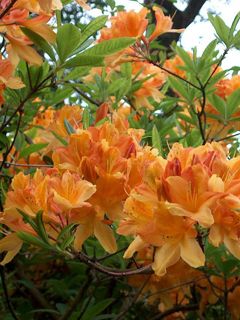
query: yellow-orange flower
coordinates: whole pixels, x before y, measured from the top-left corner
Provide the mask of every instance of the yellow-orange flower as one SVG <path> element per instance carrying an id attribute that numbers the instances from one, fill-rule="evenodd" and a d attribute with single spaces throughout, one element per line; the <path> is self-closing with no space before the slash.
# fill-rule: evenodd
<path id="1" fill-rule="evenodd" d="M 125 12 L 123 11 L 118 12 L 118 14 L 110 19 L 111 23 L 111 27 L 109 28 L 104 28 L 101 30 L 101 34 L 100 41 L 114 38 L 125 37 L 134 37 L 138 38 L 142 36 L 145 31 L 148 24 L 148 20 L 146 18 L 148 11 L 146 8 L 143 8 L 137 13 L 134 11 Z"/>
<path id="2" fill-rule="evenodd" d="M 156 26 L 153 32 L 148 39 L 150 43 L 152 41 L 159 36 L 164 33 L 171 32 L 181 32 L 185 29 L 172 29 L 172 27 L 173 23 L 171 18 L 164 15 L 162 9 L 156 6 L 153 6 L 153 10 L 155 11 L 156 25 Z"/>

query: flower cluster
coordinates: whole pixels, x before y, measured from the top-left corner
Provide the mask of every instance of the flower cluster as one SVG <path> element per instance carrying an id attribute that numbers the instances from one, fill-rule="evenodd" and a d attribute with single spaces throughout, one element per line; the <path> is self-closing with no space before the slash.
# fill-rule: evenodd
<path id="1" fill-rule="evenodd" d="M 133 37 L 138 40 L 133 48 L 128 48 L 116 54 L 106 58 L 108 77 L 112 74 L 119 72 L 119 64 L 128 61 L 130 61 L 132 65 L 132 80 L 138 82 L 139 86 L 132 94 L 131 100 L 137 110 L 138 109 L 145 108 L 150 110 L 154 108 L 149 101 L 150 98 L 157 102 L 160 102 L 164 95 L 158 90 L 162 87 L 166 80 L 166 73 L 161 70 L 147 61 L 147 57 L 149 54 L 149 46 L 152 41 L 161 35 L 167 32 L 180 32 L 183 30 L 178 30 L 172 29 L 173 20 L 169 17 L 164 15 L 160 7 L 153 7 L 154 12 L 155 12 L 156 26 L 151 35 L 147 38 L 145 34 L 148 26 L 148 19 L 145 18 L 149 12 L 145 7 L 137 13 L 133 11 L 126 12 L 122 11 L 110 19 L 111 27 L 101 29 L 101 35 L 98 42 L 123 37 Z M 85 77 L 85 82 L 94 82 L 94 74 L 101 74 L 102 68 L 96 68 L 91 70 L 91 76 Z"/>
<path id="2" fill-rule="evenodd" d="M 235 257 L 240 258 L 240 250 L 239 233 L 240 229 L 239 200 L 239 158 L 228 160 L 224 149 L 217 142 L 196 148 L 184 148 L 179 144 L 174 145 L 166 160 L 158 157 L 145 171 L 143 177 L 143 183 L 133 189 L 125 203 L 124 210 L 126 217 L 121 221 L 118 233 L 126 235 L 132 235 L 136 237 L 125 253 L 125 257 L 129 258 L 137 251 L 151 244 L 156 249 L 154 257 L 153 269 L 158 276 L 166 273 L 166 268 L 176 263 L 180 258 L 193 267 L 204 266 L 205 258 L 203 250 L 203 234 L 208 234 L 208 239 L 215 247 L 223 243 Z"/>

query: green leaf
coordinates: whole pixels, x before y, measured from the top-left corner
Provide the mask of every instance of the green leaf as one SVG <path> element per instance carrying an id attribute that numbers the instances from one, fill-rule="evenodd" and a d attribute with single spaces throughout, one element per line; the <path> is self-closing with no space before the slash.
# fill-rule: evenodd
<path id="1" fill-rule="evenodd" d="M 101 313 L 111 304 L 112 304 L 115 299 L 111 298 L 110 298 L 99 302 L 94 305 L 91 305 L 84 314 L 82 318 L 82 320 L 93 320 L 95 316 L 99 315 Z"/>
<path id="2" fill-rule="evenodd" d="M 157 149 L 158 149 L 160 155 L 162 155 L 163 154 L 162 149 L 162 145 L 160 136 L 156 126 L 154 124 L 152 131 L 152 146 Z"/>
<path id="3" fill-rule="evenodd" d="M 82 120 L 83 124 L 83 128 L 86 129 L 90 126 L 90 113 L 89 108 L 85 107 L 83 113 Z"/>
<path id="4" fill-rule="evenodd" d="M 168 80 L 170 84 L 170 86 L 178 92 L 185 100 L 191 104 L 192 101 L 189 98 L 189 93 L 186 86 L 183 82 L 182 80 L 178 79 L 174 78 L 176 77 L 169 76 Z"/>
<path id="5" fill-rule="evenodd" d="M 81 40 L 81 31 L 75 26 L 71 24 L 65 24 L 58 29 L 57 38 L 57 45 L 59 57 L 61 62 L 64 62 L 67 58 L 73 54 L 75 50 L 79 47 L 81 43 L 80 38 Z"/>
<path id="6" fill-rule="evenodd" d="M 30 234 L 25 232 L 19 231 L 18 233 L 17 231 L 17 236 L 22 240 L 25 242 L 26 242 L 35 246 L 43 248 L 48 250 L 52 248 L 50 247 L 52 246 L 48 245 L 40 239 Z"/>
<path id="7" fill-rule="evenodd" d="M 101 16 L 99 17 L 98 17 L 93 20 L 86 26 L 82 32 L 80 40 L 80 45 L 85 42 L 88 38 L 95 34 L 96 32 L 104 27 L 108 19 L 108 17 L 106 16 Z"/>
<path id="8" fill-rule="evenodd" d="M 213 95 L 209 95 L 208 98 L 209 102 L 216 108 L 226 121 L 227 117 L 227 108 L 226 103 L 222 98 L 215 94 L 211 94 Z"/>
<path id="9" fill-rule="evenodd" d="M 102 56 L 86 55 L 80 54 L 75 57 L 67 61 L 63 66 L 65 68 L 70 68 L 82 66 L 90 67 L 103 66 L 104 66 L 104 57 Z"/>
<path id="10" fill-rule="evenodd" d="M 240 104 L 240 89 L 238 89 L 234 91 L 233 92 L 229 97 L 228 95 L 227 102 L 227 114 L 228 118 L 230 116 L 236 111 Z"/>
<path id="11" fill-rule="evenodd" d="M 33 220 L 33 219 L 26 214 L 26 213 L 21 210 L 17 208 L 17 210 L 21 215 L 23 217 L 24 221 L 28 223 L 33 229 L 34 230 L 37 232 L 38 228 L 37 229 L 37 225 Z"/>
<path id="12" fill-rule="evenodd" d="M 69 135 L 75 133 L 75 130 L 72 126 L 67 119 L 64 119 L 64 125 L 67 131 L 67 132 Z"/>
<path id="13" fill-rule="evenodd" d="M 218 16 L 214 16 L 210 14 L 208 14 L 208 17 L 216 32 L 219 38 L 224 42 L 227 47 L 229 47 L 232 40 L 230 36 L 229 38 L 230 30 L 228 26 L 227 26 L 223 20 L 223 19 Z"/>
<path id="14" fill-rule="evenodd" d="M 182 48 L 178 46 L 176 48 L 176 52 L 184 62 L 188 70 L 192 71 L 194 72 L 195 70 L 193 62 L 191 58 L 188 53 L 189 52 L 187 52 Z"/>
<path id="15" fill-rule="evenodd" d="M 22 132 L 18 132 L 14 145 L 17 151 L 21 151 L 22 148 L 24 144 L 25 140 L 24 134 Z"/>
<path id="16" fill-rule="evenodd" d="M 43 211 L 39 211 L 36 215 L 36 222 L 38 230 L 38 234 L 42 239 L 44 242 L 49 243 L 47 232 L 46 233 L 45 227 L 43 221 Z"/>
<path id="17" fill-rule="evenodd" d="M 240 12 L 238 12 L 235 17 L 230 28 L 230 35 L 233 36 L 233 35 L 238 23 L 239 23 L 240 19 Z"/>
<path id="18" fill-rule="evenodd" d="M 26 158 L 31 154 L 35 152 L 37 152 L 41 150 L 47 146 L 49 144 L 47 143 L 40 143 L 38 144 L 33 144 L 23 149 L 20 153 L 19 158 Z"/>
<path id="19" fill-rule="evenodd" d="M 9 143 L 10 143 L 8 139 L 5 134 L 1 133 L 0 134 L 0 145 L 2 145 L 4 147 L 8 147 Z"/>
<path id="20" fill-rule="evenodd" d="M 31 39 L 35 45 L 36 44 L 39 47 L 46 53 L 48 54 L 50 58 L 54 61 L 56 61 L 55 54 L 52 48 L 46 40 L 39 35 L 34 32 L 31 30 L 24 27 L 21 27 L 21 29 L 27 37 Z"/>
<path id="21" fill-rule="evenodd" d="M 108 40 L 103 41 L 92 47 L 83 52 L 82 55 L 88 55 L 104 56 L 111 55 L 124 49 L 134 44 L 136 40 L 135 38 L 127 37 L 124 37 L 120 38 L 116 38 Z"/>
<path id="22" fill-rule="evenodd" d="M 127 63 L 123 63 L 120 65 L 121 71 L 121 73 L 127 78 L 131 78 L 132 74 L 132 64 L 129 62 L 125 62 Z"/>
<path id="23" fill-rule="evenodd" d="M 211 58 L 215 50 L 216 46 L 218 42 L 216 39 L 212 41 L 207 45 L 207 46 L 203 52 L 201 56 L 201 59 L 209 59 L 210 56 Z"/>
<path id="24" fill-rule="evenodd" d="M 77 224 L 71 223 L 73 224 L 70 224 L 63 228 L 59 234 L 57 238 L 57 241 L 60 241 L 70 234 L 71 234 L 72 231 L 76 225 Z"/>

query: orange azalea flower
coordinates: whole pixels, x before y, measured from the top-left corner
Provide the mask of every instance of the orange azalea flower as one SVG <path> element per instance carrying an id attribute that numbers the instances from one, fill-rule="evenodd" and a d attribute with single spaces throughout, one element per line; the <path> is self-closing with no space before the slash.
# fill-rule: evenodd
<path id="1" fill-rule="evenodd" d="M 164 63 L 164 68 L 165 68 L 170 71 L 177 75 L 178 75 L 183 78 L 186 78 L 186 72 L 180 68 L 178 67 L 181 67 L 185 65 L 182 59 L 177 55 L 176 54 L 173 58 L 169 59 L 167 59 Z"/>
<path id="2" fill-rule="evenodd" d="M 231 314 L 232 318 L 232 320 L 239 320 L 240 310 L 239 298 L 240 294 L 240 286 L 238 286 L 233 290 L 235 291 L 229 292 L 228 299 L 228 308 Z"/>
<path id="3" fill-rule="evenodd" d="M 101 34 L 100 41 L 101 41 L 114 38 L 125 37 L 133 37 L 140 38 L 143 34 L 145 31 L 148 24 L 148 20 L 146 18 L 148 11 L 146 8 L 143 8 L 137 13 L 133 11 L 126 12 L 122 11 L 118 12 L 117 16 L 113 17 L 110 19 L 111 23 L 111 27 L 109 28 L 104 28 L 101 30 Z"/>
<path id="4" fill-rule="evenodd" d="M 43 173 L 39 170 L 37 170 L 32 179 L 29 175 L 25 175 L 21 172 L 14 176 L 12 183 L 12 191 L 9 191 L 7 197 L 5 207 L 8 208 L 17 208 L 23 211 L 31 217 L 35 217 L 36 213 L 40 210 L 46 209 L 47 205 L 47 178 L 44 178 Z"/>
<path id="5" fill-rule="evenodd" d="M 42 63 L 42 59 L 40 55 L 31 47 L 30 46 L 31 42 L 25 37 L 24 39 L 21 34 L 20 38 L 13 37 L 8 34 L 6 37 L 10 43 L 7 47 L 7 49 L 11 63 L 15 66 L 17 66 L 19 59 L 22 59 L 33 65 L 41 65 Z"/>
<path id="6" fill-rule="evenodd" d="M 185 304 L 189 303 L 190 291 L 190 285 L 197 284 L 199 280 L 203 277 L 203 274 L 199 271 L 193 268 L 192 268 L 183 261 L 179 260 L 176 264 L 168 268 L 166 275 L 160 277 L 154 274 L 149 279 L 149 275 L 138 275 L 129 277 L 128 283 L 132 286 L 140 288 L 144 282 L 148 279 L 148 280 L 141 294 L 140 299 L 146 299 L 149 304 L 154 306 L 157 302 L 159 311 L 163 312 L 174 307 L 174 305 L 179 304 Z M 148 248 L 139 252 L 135 258 L 138 264 L 142 265 L 148 264 L 152 261 L 153 249 L 151 250 Z M 177 319 L 181 319 L 178 317 L 181 316 L 177 313 L 178 315 Z M 184 319 L 184 316 L 180 318 Z"/>
<path id="7" fill-rule="evenodd" d="M 52 29 L 47 23 L 49 21 L 50 17 L 46 15 L 40 15 L 31 19 L 26 20 L 20 24 L 38 34 L 43 38 L 50 43 L 54 43 L 56 38 L 56 34 L 54 33 Z"/>
<path id="8" fill-rule="evenodd" d="M 164 33 L 173 32 L 179 32 L 177 33 L 184 31 L 184 29 L 172 29 L 172 27 L 173 23 L 171 18 L 164 15 L 162 9 L 158 7 L 154 6 L 153 7 L 154 12 L 155 10 L 156 26 L 153 32 L 148 39 L 150 43 L 152 41 L 159 36 Z"/>
<path id="9" fill-rule="evenodd" d="M 221 80 L 216 83 L 216 89 L 215 93 L 221 97 L 225 99 L 235 91 L 235 90 L 240 89 L 240 75 L 234 75 L 232 78 L 228 79 L 229 78 L 223 79 Z"/>
<path id="10" fill-rule="evenodd" d="M 20 250 L 22 246 L 22 240 L 20 240 L 16 234 L 17 233 L 10 233 L 12 234 L 8 234 L 7 236 L 0 240 L 0 253 L 5 252 L 7 252 L 5 256 L 1 262 L 0 261 L 0 265 L 4 265 L 10 262 L 17 254 Z"/>
<path id="11" fill-rule="evenodd" d="M 54 10 L 61 10 L 62 8 L 62 4 L 60 0 L 19 0 L 15 3 L 14 8 L 23 8 L 29 10 L 30 12 L 41 13 L 43 12 L 49 14 Z"/>
<path id="12" fill-rule="evenodd" d="M 111 219 L 115 219 L 122 212 L 122 202 L 127 196 L 125 189 L 125 185 L 128 167 L 128 159 L 135 154 L 138 142 L 135 136 L 128 133 L 126 128 L 121 127 L 122 133 L 112 124 L 105 122 L 101 127 L 90 127 L 86 130 L 78 130 L 78 133 L 70 135 L 69 146 L 59 148 L 54 152 L 53 157 L 54 164 L 61 170 L 68 170 L 79 173 L 83 177 L 97 186 L 97 190 L 91 199 L 91 201 L 99 215 L 103 217 L 107 212 Z M 108 198 L 108 202 L 104 200 L 103 193 Z"/>
<path id="13" fill-rule="evenodd" d="M 38 65 L 42 63 L 42 60 L 39 54 L 30 46 L 32 43 L 24 34 L 20 28 L 22 26 L 27 28 L 33 31 L 38 34 L 52 44 L 55 40 L 56 36 L 51 27 L 46 24 L 50 20 L 50 16 L 44 15 L 42 14 L 29 20 L 29 11 L 26 9 L 16 9 L 14 6 L 8 13 L 7 15 L 3 17 L 0 29 L 1 32 L 6 32 L 6 37 L 10 44 L 8 47 L 9 56 L 12 63 L 16 66 L 18 63 L 19 58 L 26 60 L 30 63 Z"/>
<path id="14" fill-rule="evenodd" d="M 99 217 L 93 207 L 86 207 L 80 212 L 74 212 L 71 217 L 71 221 L 74 223 L 78 223 L 79 225 L 76 230 L 75 236 L 74 245 L 75 250 L 80 251 L 83 243 L 88 238 L 93 235 L 96 237 L 102 246 L 107 252 L 112 253 L 116 252 L 117 246 L 113 231 L 110 226 L 106 224 L 103 218 Z"/>
<path id="15" fill-rule="evenodd" d="M 51 207 L 59 213 L 60 213 L 69 209 L 79 208 L 84 206 L 88 206 L 89 204 L 85 202 L 88 199 L 96 192 L 96 187 L 87 181 L 81 180 L 78 175 L 74 175 L 67 171 L 63 173 L 61 178 L 56 176 L 51 179 L 50 186 L 50 193 L 53 193 L 53 197 L 52 199 L 54 203 Z"/>
<path id="16" fill-rule="evenodd" d="M 20 78 L 16 77 L 13 76 L 14 70 L 13 66 L 9 60 L 7 59 L 2 60 L 2 56 L 0 56 L 0 104 L 1 106 L 4 102 L 3 93 L 5 88 L 8 87 L 12 89 L 19 89 L 25 86 L 22 82 Z"/>
<path id="17" fill-rule="evenodd" d="M 136 80 L 143 80 L 142 86 L 138 90 L 133 93 L 133 100 L 136 108 L 144 107 L 151 110 L 153 108 L 152 104 L 147 100 L 152 97 L 156 102 L 160 102 L 164 96 L 163 95 L 160 90 L 166 80 L 166 74 L 157 67 L 149 63 L 145 62 L 134 62 L 132 65 L 132 76 L 135 80 L 137 74 L 138 76 Z M 145 82 L 144 79 L 148 79 Z"/>
<path id="18" fill-rule="evenodd" d="M 204 265 L 205 260 L 204 255 L 200 247 L 195 238 L 196 236 L 196 232 L 193 227 L 193 222 L 185 218 L 174 216 L 170 213 L 164 203 L 157 200 L 157 196 L 153 201 L 152 197 L 147 200 L 146 194 L 141 201 L 141 194 L 136 194 L 132 193 L 130 198 L 127 199 L 125 203 L 125 211 L 127 216 L 121 223 L 118 232 L 125 235 L 132 234 L 137 234 L 136 238 L 130 245 L 124 255 L 125 258 L 129 258 L 137 251 L 150 244 L 156 247 L 156 251 L 154 256 L 154 260 L 152 267 L 156 274 L 160 276 L 166 273 L 166 268 L 176 263 L 181 258 L 193 267 L 198 267 Z"/>
<path id="19" fill-rule="evenodd" d="M 71 106 L 65 105 L 61 109 L 55 110 L 50 107 L 42 112 L 41 107 L 33 121 L 33 126 L 39 126 L 43 128 L 37 128 L 37 133 L 33 140 L 36 143 L 48 143 L 47 147 L 41 150 L 41 155 L 46 155 L 51 156 L 54 149 L 63 145 L 58 138 L 54 134 L 54 133 L 68 141 L 69 137 L 64 122 L 66 119 L 75 130 L 76 130 L 82 127 L 82 117 L 83 109 L 79 106 Z"/>

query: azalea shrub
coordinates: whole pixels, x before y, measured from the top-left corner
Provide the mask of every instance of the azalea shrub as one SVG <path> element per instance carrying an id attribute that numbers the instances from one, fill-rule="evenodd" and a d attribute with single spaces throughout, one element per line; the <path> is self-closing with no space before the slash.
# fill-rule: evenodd
<path id="1" fill-rule="evenodd" d="M 215 31 L 216 39 L 209 43 L 201 54 L 195 47 L 190 53 L 176 43 L 167 49 L 160 43 L 167 32 L 182 33 L 184 29 L 173 29 L 172 19 L 160 6 L 144 7 L 139 11 L 127 11 L 110 0 L 102 7 L 105 14 L 91 18 L 91 7 L 84 1 L 36 0 L 3 0 L 0 5 L 1 55 L 0 66 L 0 172 L 0 193 L 1 319 L 36 319 L 85 320 L 116 319 L 240 319 L 240 158 L 239 154 L 240 86 L 239 65 L 225 70 L 220 66 L 231 49 L 240 49 L 239 12 L 229 26 L 220 17 L 209 14 L 209 19 Z M 82 14 L 78 24 L 67 23 L 63 13 L 71 5 L 78 6 Z"/>

